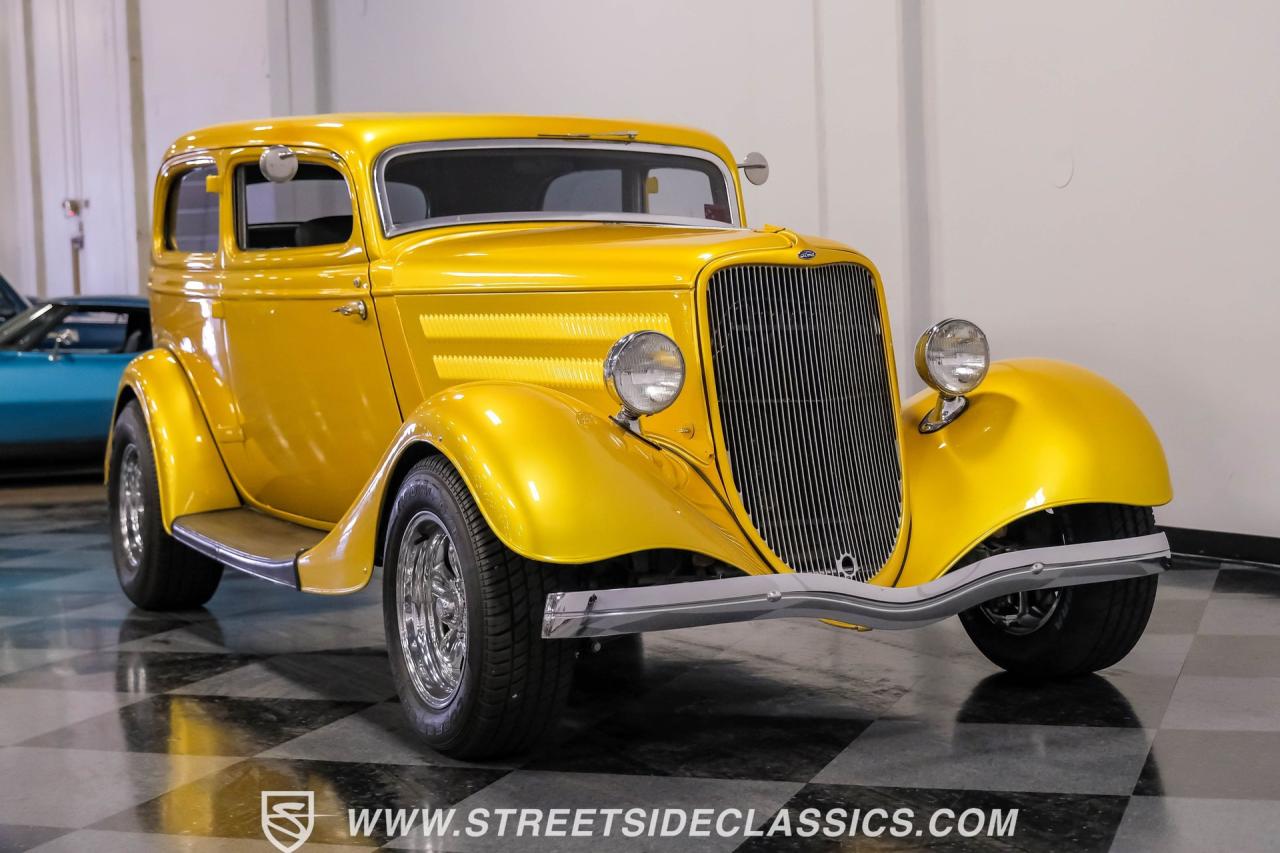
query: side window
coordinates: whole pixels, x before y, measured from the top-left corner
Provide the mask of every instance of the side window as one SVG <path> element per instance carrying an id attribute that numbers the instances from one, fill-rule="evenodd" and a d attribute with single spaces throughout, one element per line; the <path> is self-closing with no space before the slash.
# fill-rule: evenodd
<path id="1" fill-rule="evenodd" d="M 620 169 L 596 169 L 570 172 L 561 175 L 550 182 L 544 195 L 542 210 L 549 211 L 622 212 L 622 174 Z"/>
<path id="2" fill-rule="evenodd" d="M 166 201 L 165 224 L 165 247 L 173 251 L 207 253 L 216 252 L 218 248 L 219 206 L 219 194 L 207 192 L 205 188 L 205 179 L 216 174 L 216 167 L 212 165 L 202 165 L 190 169 L 178 175 L 170 184 Z"/>
<path id="3" fill-rule="evenodd" d="M 53 335 L 69 329 L 75 333 L 70 342 L 62 345 L 63 349 L 86 353 L 123 353 L 129 336 L 129 314 L 106 311 L 89 310 L 72 312 L 64 316 L 55 328 L 47 334 L 38 347 L 43 350 L 54 349 Z"/>
<path id="4" fill-rule="evenodd" d="M 300 163 L 294 179 L 283 183 L 268 182 L 255 163 L 236 167 L 238 245 L 242 249 L 275 249 L 347 244 L 353 232 L 353 206 L 347 182 L 339 171 L 324 164 Z"/>
<path id="5" fill-rule="evenodd" d="M 709 176 L 704 172 L 681 168 L 658 168 L 650 170 L 646 187 L 647 204 L 646 213 L 725 221 L 729 221 L 728 210 L 716 204 Z"/>

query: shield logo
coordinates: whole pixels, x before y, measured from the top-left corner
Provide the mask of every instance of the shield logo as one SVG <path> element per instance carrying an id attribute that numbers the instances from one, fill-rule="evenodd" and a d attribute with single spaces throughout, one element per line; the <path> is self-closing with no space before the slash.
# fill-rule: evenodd
<path id="1" fill-rule="evenodd" d="M 292 853 L 304 844 L 310 836 L 314 827 L 314 791 L 263 791 L 261 795 L 261 824 L 264 835 L 270 843 L 283 853 Z"/>

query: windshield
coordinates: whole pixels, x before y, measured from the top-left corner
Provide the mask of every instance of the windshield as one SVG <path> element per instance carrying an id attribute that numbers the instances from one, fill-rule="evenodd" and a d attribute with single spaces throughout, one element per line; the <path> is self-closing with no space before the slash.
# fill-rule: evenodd
<path id="1" fill-rule="evenodd" d="M 738 224 L 732 181 L 723 162 L 709 154 L 688 149 L 639 144 L 530 142 L 503 148 L 491 142 L 483 144 L 431 143 L 391 151 L 384 156 L 378 180 L 384 227 L 389 235 L 419 228 L 478 221 L 516 221 L 532 219 L 573 219 L 723 226 Z"/>
<path id="2" fill-rule="evenodd" d="M 148 310 L 143 307 L 131 308 L 104 306 L 44 304 L 31 307 L 0 325 L 0 350 L 34 351 L 55 349 L 55 335 L 70 330 L 57 345 L 60 350 L 89 354 L 141 352 L 152 347 Z"/>

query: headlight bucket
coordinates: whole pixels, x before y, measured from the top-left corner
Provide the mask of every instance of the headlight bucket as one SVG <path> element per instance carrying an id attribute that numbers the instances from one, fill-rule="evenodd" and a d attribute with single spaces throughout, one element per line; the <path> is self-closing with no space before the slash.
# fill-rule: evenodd
<path id="1" fill-rule="evenodd" d="M 675 401 L 683 387 L 685 376 L 685 362 L 679 347 L 672 339 L 657 331 L 645 330 L 631 333 L 618 340 L 610 349 L 604 363 L 604 382 L 611 394 L 622 406 L 622 417 L 632 421 L 643 415 L 650 415 L 663 411 Z"/>
<path id="2" fill-rule="evenodd" d="M 973 391 L 986 376 L 990 360 L 989 348 L 986 336 L 977 325 L 967 320 L 951 318 L 934 325 L 920 337 L 915 350 L 915 366 L 922 380 L 945 397 L 957 398 Z"/>

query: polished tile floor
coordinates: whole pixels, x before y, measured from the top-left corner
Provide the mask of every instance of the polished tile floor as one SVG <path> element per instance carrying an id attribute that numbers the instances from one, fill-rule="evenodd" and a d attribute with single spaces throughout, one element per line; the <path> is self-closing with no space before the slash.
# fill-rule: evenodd
<path id="1" fill-rule="evenodd" d="M 268 850 L 260 832 L 259 797 L 263 790 L 315 790 L 318 819 L 307 850 L 356 843 L 346 833 L 345 808 L 403 806 L 752 808 L 763 824 L 781 807 L 940 808 L 1020 808 L 1013 839 L 852 839 L 847 849 L 1188 850 L 1275 850 L 1280 833 L 1280 571 L 1229 565 L 1183 565 L 1163 577 L 1151 627 L 1133 655 L 1101 675 L 1034 689 L 1006 679 L 974 651 L 955 620 L 915 632 L 857 634 L 802 621 L 672 632 L 645 637 L 643 655 L 624 645 L 586 662 L 565 723 L 543 750 L 512 762 L 481 766 L 450 761 L 415 744 L 402 725 L 386 665 L 376 587 L 349 598 L 307 597 L 229 573 L 208 609 L 170 616 L 132 610 L 114 583 L 103 507 L 96 503 L 0 507 L 0 851 Z M 460 838 L 433 849 L 635 849 L 638 843 L 617 838 L 525 841 Z M 831 840 L 758 838 L 648 842 L 650 849 L 804 849 L 834 846 Z M 420 833 L 377 840 L 392 849 L 426 844 Z"/>

